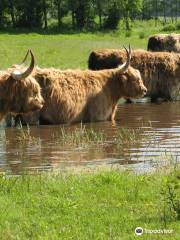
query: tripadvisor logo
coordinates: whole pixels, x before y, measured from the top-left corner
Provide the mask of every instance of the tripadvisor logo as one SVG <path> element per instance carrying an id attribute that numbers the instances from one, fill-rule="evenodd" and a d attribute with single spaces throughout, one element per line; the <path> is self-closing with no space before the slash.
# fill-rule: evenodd
<path id="1" fill-rule="evenodd" d="M 135 234 L 138 235 L 142 235 L 143 233 L 143 228 L 139 227 L 138 226 L 135 230 Z"/>

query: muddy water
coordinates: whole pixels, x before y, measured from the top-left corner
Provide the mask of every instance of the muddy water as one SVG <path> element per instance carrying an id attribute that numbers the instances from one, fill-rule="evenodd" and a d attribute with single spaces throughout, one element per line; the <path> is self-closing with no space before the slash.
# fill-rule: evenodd
<path id="1" fill-rule="evenodd" d="M 180 102 L 171 103 L 167 102 L 158 104 L 149 103 L 143 104 L 125 104 L 119 106 L 115 123 L 108 122 L 104 122 L 89 124 L 85 124 L 86 129 L 93 129 L 95 132 L 102 133 L 107 137 L 102 141 L 97 141 L 89 143 L 84 142 L 80 144 L 72 144 L 67 142 L 72 140 L 68 137 L 64 143 L 61 138 L 62 128 L 64 132 L 73 134 L 78 129 L 83 128 L 79 123 L 71 126 L 50 126 L 30 127 L 30 129 L 4 128 L 0 128 L 0 172 L 5 172 L 9 174 L 19 174 L 29 171 L 35 173 L 41 171 L 46 171 L 54 169 L 60 169 L 65 170 L 70 167 L 76 168 L 83 167 L 91 168 L 105 166 L 116 166 L 133 169 L 138 172 L 145 171 L 149 171 L 169 160 L 179 161 L 180 157 Z M 119 140 L 117 138 L 117 133 L 122 131 L 125 127 L 126 131 L 125 137 Z M 136 136 L 131 142 L 131 136 L 133 130 Z M 130 139 L 127 142 L 126 138 Z"/>

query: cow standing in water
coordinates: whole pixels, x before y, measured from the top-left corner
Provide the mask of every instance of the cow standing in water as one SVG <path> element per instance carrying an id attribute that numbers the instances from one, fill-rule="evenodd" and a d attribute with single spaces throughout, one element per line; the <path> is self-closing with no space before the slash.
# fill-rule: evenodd
<path id="1" fill-rule="evenodd" d="M 40 85 L 42 90 L 42 95 L 45 101 L 45 103 L 43 107 L 36 116 L 34 114 L 23 116 L 23 120 L 29 124 L 33 124 L 34 119 L 40 119 L 40 123 L 58 124 L 61 123 L 88 122 L 97 121 L 114 120 L 116 109 L 118 102 L 121 97 L 132 98 L 136 98 L 144 96 L 147 90 L 143 83 L 140 73 L 137 69 L 130 67 L 131 51 L 126 49 L 126 53 L 127 61 L 123 64 L 114 69 L 98 71 L 83 70 L 69 70 L 63 71 L 51 68 L 44 69 L 36 68 L 32 75 Z"/>
<path id="2" fill-rule="evenodd" d="M 136 68 L 140 71 L 144 84 L 147 88 L 147 95 L 153 99 L 159 98 L 159 97 L 170 100 L 180 100 L 180 54 L 176 53 L 162 52 L 151 52 L 143 50 L 134 50 L 132 54 L 132 58 L 131 63 L 132 67 Z M 89 69 L 94 70 L 110 69 L 115 68 L 125 60 L 126 54 L 124 50 L 116 49 L 103 49 L 101 50 L 97 50 L 92 52 L 89 57 L 88 63 Z"/>
<path id="3" fill-rule="evenodd" d="M 11 68 L 5 71 L 0 71 L 0 121 L 4 117 L 9 113 L 13 113 L 15 114 L 20 113 L 22 114 L 35 111 L 40 110 L 43 106 L 44 101 L 41 95 L 41 90 L 39 85 L 36 81 L 31 75 L 32 72 L 34 68 L 34 57 L 31 51 L 30 50 L 31 58 L 31 62 L 29 67 L 22 72 L 15 68 Z"/>

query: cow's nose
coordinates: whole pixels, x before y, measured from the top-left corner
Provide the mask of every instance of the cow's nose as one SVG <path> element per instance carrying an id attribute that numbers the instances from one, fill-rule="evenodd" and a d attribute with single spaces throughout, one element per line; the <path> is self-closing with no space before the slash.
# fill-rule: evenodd
<path id="1" fill-rule="evenodd" d="M 146 95 L 147 91 L 147 89 L 143 89 L 143 94 Z"/>

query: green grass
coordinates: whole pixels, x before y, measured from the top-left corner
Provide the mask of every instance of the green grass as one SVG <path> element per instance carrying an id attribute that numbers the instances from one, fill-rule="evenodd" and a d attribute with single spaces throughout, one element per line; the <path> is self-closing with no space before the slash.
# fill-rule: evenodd
<path id="1" fill-rule="evenodd" d="M 27 50 L 27 49 L 31 48 L 35 55 L 37 64 L 42 67 L 56 67 L 64 69 L 71 68 L 87 68 L 87 63 L 88 57 L 90 53 L 93 49 L 102 48 L 121 48 L 125 44 L 131 43 L 132 47 L 146 47 L 146 39 L 139 40 L 138 35 L 137 37 L 133 36 L 133 40 L 124 36 L 113 35 L 113 33 L 109 34 L 105 34 L 101 33 L 97 34 L 86 33 L 69 35 L 57 34 L 59 35 L 43 35 L 35 33 L 31 33 L 29 34 L 22 34 L 18 35 L 8 34 L 1 34 L 0 39 L 1 45 L 0 56 L 3 61 L 0 61 L 0 69 L 4 69 L 16 63 L 20 63 Z"/>
<path id="2" fill-rule="evenodd" d="M 60 34 L 50 31 L 45 33 L 41 31 L 39 33 L 25 32 L 23 33 L 19 31 L 0 32 L 0 40 L 1 44 L 0 55 L 1 60 L 0 63 L 0 69 L 5 69 L 13 64 L 21 62 L 28 48 L 31 48 L 35 55 L 37 64 L 42 67 L 56 67 L 64 69 L 71 68 L 87 68 L 87 60 L 90 53 L 93 49 L 106 48 L 122 48 L 123 45 L 127 46 L 130 42 L 132 48 L 147 48 L 147 40 L 149 35 L 156 33 L 162 32 L 163 25 L 159 24 L 156 28 L 154 25 L 154 21 L 143 22 L 137 21 L 133 23 L 132 31 L 128 35 L 123 28 L 124 24 L 120 22 L 119 29 L 115 31 L 89 32 L 79 33 L 75 32 Z M 180 30 L 175 31 L 180 33 Z"/>
<path id="3" fill-rule="evenodd" d="M 137 239 L 134 233 L 134 229 L 139 226 L 148 229 L 173 229 L 173 234 L 153 234 L 153 238 L 151 234 L 143 234 L 140 239 L 178 239 L 178 234 L 180 234 L 178 227 L 179 212 L 180 208 L 179 203 L 180 194 L 179 189 L 179 182 L 180 172 L 173 170 L 163 175 L 159 172 L 151 175 L 136 175 L 126 172 L 120 172 L 115 170 L 107 171 L 108 170 L 92 173 L 82 173 L 76 174 L 64 173 L 46 173 L 41 175 L 16 177 L 0 176 L 0 239 L 44 239 L 80 239 L 84 240 L 105 239 Z M 169 195 L 169 189 L 173 193 Z M 173 208 L 173 204 L 177 207 Z"/>

